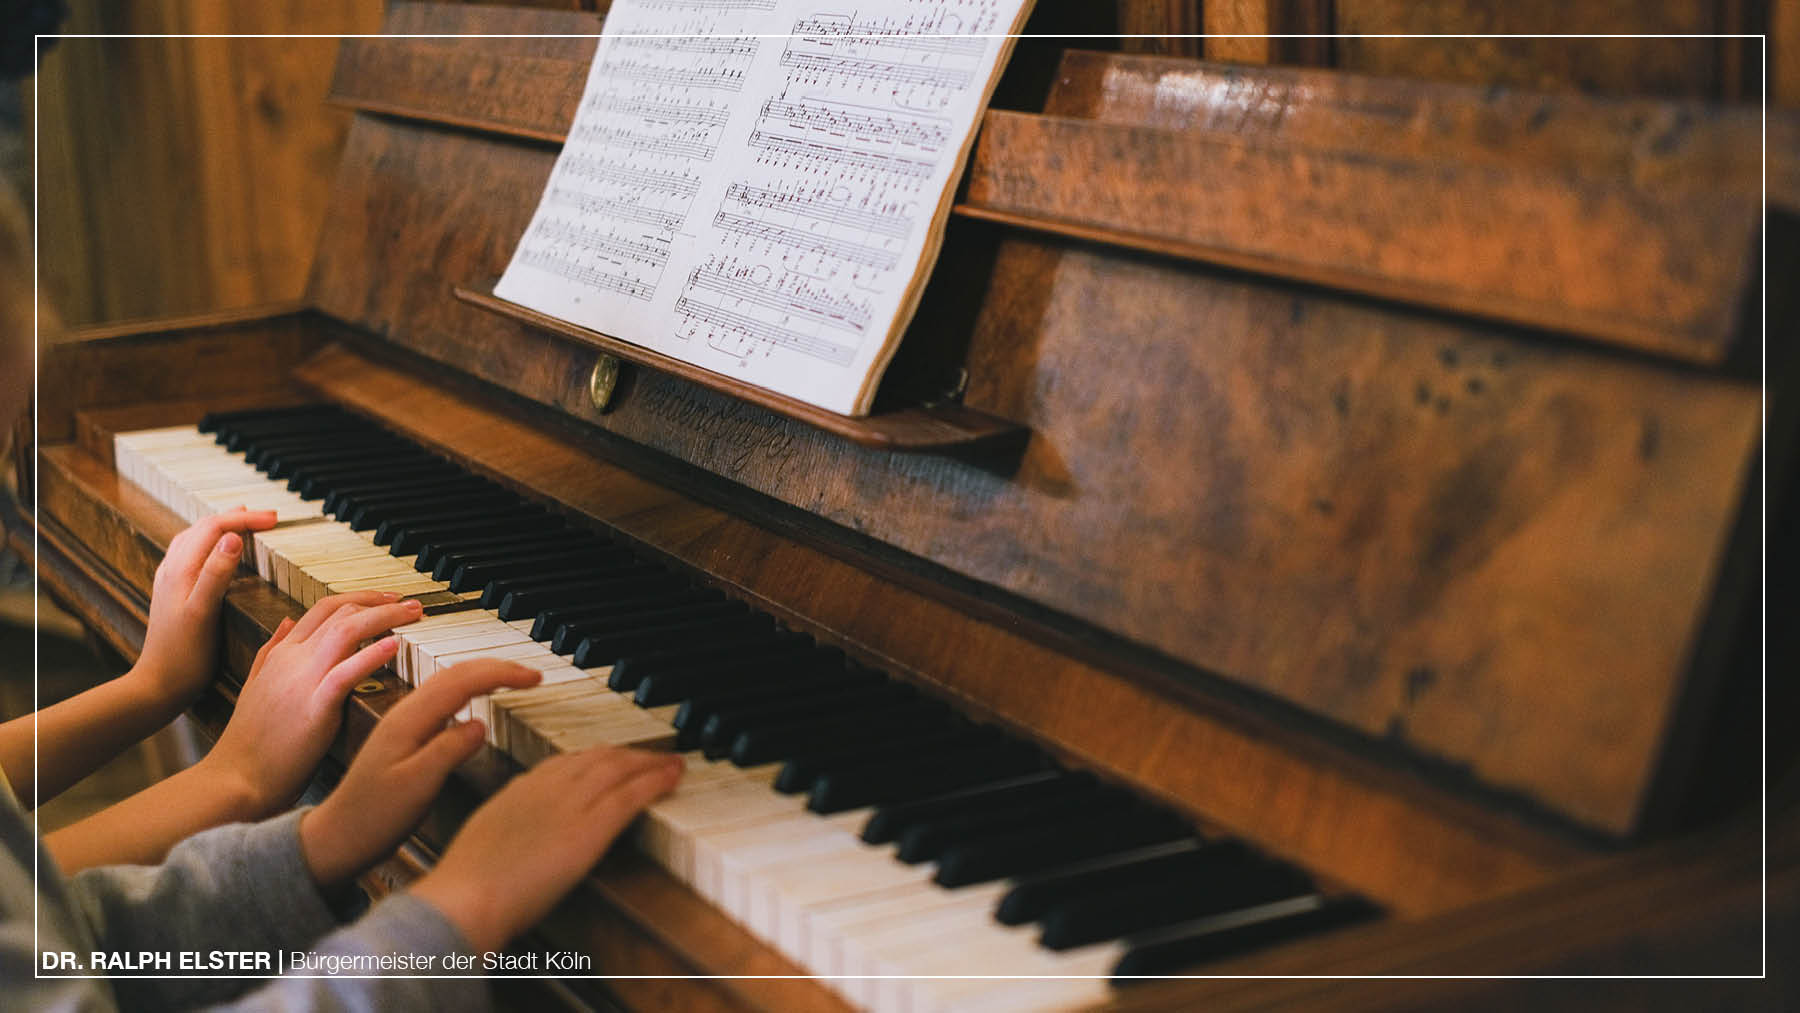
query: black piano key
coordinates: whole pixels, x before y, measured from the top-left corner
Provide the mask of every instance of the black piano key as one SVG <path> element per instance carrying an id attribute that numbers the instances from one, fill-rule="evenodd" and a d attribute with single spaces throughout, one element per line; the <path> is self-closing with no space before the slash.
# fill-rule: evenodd
<path id="1" fill-rule="evenodd" d="M 376 468 L 361 468 L 325 471 L 320 469 L 297 471 L 288 479 L 287 488 L 307 500 L 323 499 L 339 486 L 376 479 L 392 482 L 397 487 L 439 479 L 456 477 L 461 473 L 446 461 L 422 460 L 416 463 L 398 467 Z"/>
<path id="2" fill-rule="evenodd" d="M 409 528 L 397 534 L 390 546 L 390 553 L 397 557 L 412 555 L 431 542 L 502 534 L 523 530 L 545 531 L 562 529 L 565 523 L 559 516 L 540 514 L 523 517 L 497 517 L 481 522 Z"/>
<path id="3" fill-rule="evenodd" d="M 1311 894 L 1314 889 L 1309 877 L 1292 866 L 1259 856 L 1244 856 L 1233 862 L 1229 856 L 1214 864 L 1195 867 L 1182 874 L 1118 884 L 1106 890 L 1067 898 L 1053 905 L 1041 919 L 1040 944 L 1054 950 L 1062 950 L 1198 919 L 1273 903 Z"/>
<path id="4" fill-rule="evenodd" d="M 683 585 L 674 586 L 660 585 L 636 587 L 609 595 L 604 599 L 588 599 L 573 605 L 554 606 L 540 611 L 534 616 L 533 636 L 549 644 L 554 653 L 572 655 L 582 639 L 591 634 L 626 627 L 665 623 L 695 610 L 712 606 L 725 601 L 725 597 L 714 590 Z"/>
<path id="5" fill-rule="evenodd" d="M 442 503 L 400 511 L 364 511 L 359 514 L 359 523 L 350 524 L 354 530 L 375 529 L 374 541 L 379 545 L 392 543 L 402 532 L 424 527 L 438 527 L 459 523 L 476 523 L 501 518 L 508 518 L 527 523 L 533 518 L 546 515 L 543 507 L 525 502 L 517 497 L 503 494 L 503 499 L 486 502 L 478 500 L 464 502 Z"/>
<path id="6" fill-rule="evenodd" d="M 834 716 L 829 722 L 806 720 L 777 724 L 753 725 L 742 730 L 731 741 L 727 755 L 737 765 L 747 767 L 835 749 L 923 734 L 952 727 L 948 709 L 936 701 L 916 700 Z"/>
<path id="7" fill-rule="evenodd" d="M 601 636 L 590 636 L 583 639 L 574 654 L 574 666 L 585 669 L 606 666 L 633 653 L 658 651 L 685 644 L 713 639 L 728 643 L 775 637 L 773 621 L 767 615 L 751 614 L 718 619 L 679 623 Z"/>
<path id="8" fill-rule="evenodd" d="M 354 527 L 356 523 L 427 511 L 476 504 L 515 504 L 526 501 L 485 479 L 448 479 L 423 486 L 409 486 L 400 489 L 388 488 L 326 499 L 340 519 Z"/>
<path id="9" fill-rule="evenodd" d="M 798 722 L 830 723 L 850 721 L 867 712 L 901 706 L 918 700 L 917 695 L 907 688 L 890 682 L 878 682 L 873 684 L 847 685 L 820 692 L 717 709 L 701 729 L 701 745 L 709 757 L 724 756 L 741 732 L 758 727 L 792 727 Z"/>
<path id="10" fill-rule="evenodd" d="M 607 601 L 623 595 L 683 588 L 686 581 L 652 564 L 637 562 L 626 557 L 624 561 L 569 569 L 547 574 L 543 580 L 512 578 L 488 581 L 482 592 L 482 606 L 496 609 L 504 620 L 532 618 L 542 611 L 585 601 Z M 720 615 L 729 614 L 728 603 L 719 603 Z"/>
<path id="11" fill-rule="evenodd" d="M 688 667 L 698 664 L 729 659 L 745 661 L 768 655 L 789 652 L 795 644 L 810 644 L 811 640 L 803 635 L 785 632 L 771 636 L 767 632 L 757 631 L 728 637 L 706 637 L 693 642 L 638 652 L 614 661 L 608 684 L 609 688 L 624 693 L 634 692 L 641 679 L 653 672 Z"/>
<path id="12" fill-rule="evenodd" d="M 541 573 L 560 572 L 576 566 L 602 568 L 635 562 L 630 553 L 616 546 L 590 544 L 581 546 L 562 547 L 557 550 L 467 562 L 458 567 L 451 575 L 451 590 L 460 592 L 482 589 L 491 581 Z"/>
<path id="13" fill-rule="evenodd" d="M 258 442 L 244 452 L 245 461 L 272 478 L 280 478 L 300 465 L 342 460 L 386 459 L 404 452 L 418 452 L 396 441 L 359 439 L 350 447 L 339 433 Z"/>
<path id="14" fill-rule="evenodd" d="M 939 729 L 920 734 L 866 742 L 793 756 L 784 763 L 773 784 L 775 790 L 784 794 L 796 794 L 811 791 L 820 777 L 832 771 L 910 762 L 923 755 L 991 747 L 1000 741 L 999 736 L 991 729 L 970 725 L 964 722 L 949 722 Z M 678 749 L 686 741 L 684 729 L 677 737 Z"/>
<path id="15" fill-rule="evenodd" d="M 792 665 L 784 659 L 778 666 L 766 669 L 754 665 L 746 666 L 736 663 L 720 665 L 736 674 L 749 673 L 753 678 L 738 678 L 723 687 L 678 699 L 680 704 L 672 720 L 673 727 L 680 731 L 692 728 L 697 746 L 697 736 L 712 714 L 721 709 L 772 702 L 790 695 L 825 690 L 839 686 L 877 685 L 881 678 L 861 670 L 845 669 L 833 664 L 820 666 Z M 661 678 L 677 678 L 696 669 L 683 668 L 647 674 L 637 684 L 634 699 L 641 706 L 657 706 L 662 704 L 645 702 L 645 698 Z"/>
<path id="16" fill-rule="evenodd" d="M 1208 863 L 1236 864 L 1260 860 L 1249 846 L 1239 841 L 1202 842 L 1196 839 L 1169 845 L 1156 846 L 1146 851 L 1127 853 L 1099 863 L 1090 863 L 1071 871 L 1059 870 L 1039 875 L 1021 877 L 1002 898 L 995 911 L 995 919 L 1005 925 L 1019 925 L 1038 920 L 1057 903 L 1118 887 L 1134 886 L 1152 877 L 1185 875 Z"/>
<path id="17" fill-rule="evenodd" d="M 533 553 L 579 543 L 575 540 L 589 538 L 588 533 L 565 530 L 513 532 L 447 539 L 427 543 L 419 548 L 416 566 L 420 571 L 432 573 L 435 579 L 447 579 L 458 565 L 469 561 L 502 557 L 510 553 Z"/>
<path id="18" fill-rule="evenodd" d="M 526 508 L 527 504 L 514 495 L 503 493 L 459 495 L 450 500 L 381 506 L 362 506 L 341 512 L 338 519 L 353 530 L 373 532 L 371 537 L 381 536 L 382 544 L 390 544 L 401 528 L 429 525 L 437 526 L 458 522 L 474 522 L 501 515 L 511 515 Z M 534 508 L 541 515 L 541 508 Z"/>
<path id="19" fill-rule="evenodd" d="M 536 615 L 531 632 L 532 639 L 542 642 L 553 642 L 562 630 L 573 628 L 584 622 L 600 622 L 618 615 L 635 612 L 667 610 L 700 605 L 723 600 L 723 595 L 715 589 L 700 587 L 686 587 L 670 590 L 656 590 L 598 603 L 590 603 L 546 609 Z M 573 653 L 572 643 L 566 653 Z"/>
<path id="20" fill-rule="evenodd" d="M 544 510 L 507 493 L 489 496 L 460 497 L 453 501 L 437 500 L 387 508 L 362 507 L 345 520 L 354 531 L 376 530 L 377 544 L 389 544 L 400 530 L 407 527 L 479 520 L 496 515 L 540 515 Z"/>
<path id="21" fill-rule="evenodd" d="M 910 865 L 934 860 L 955 844 L 983 837 L 1026 830 L 1034 827 L 1075 819 L 1106 819 L 1109 814 L 1133 804 L 1129 795 L 1096 787 L 1086 792 L 1061 797 L 991 805 L 982 810 L 920 820 L 909 826 L 899 839 L 895 858 Z"/>
<path id="22" fill-rule="evenodd" d="M 298 479 L 313 478 L 327 478 L 354 473 L 373 475 L 383 474 L 382 468 L 393 472 L 423 464 L 434 464 L 450 468 L 448 461 L 415 447 L 400 445 L 383 445 L 364 452 L 347 450 L 305 462 L 296 462 L 285 469 L 287 479 L 291 483 Z"/>
<path id="23" fill-rule="evenodd" d="M 878 807 L 864 826 L 860 839 L 871 844 L 883 844 L 896 841 L 906 829 L 921 820 L 978 812 L 993 806 L 1058 798 L 1071 793 L 1091 789 L 1096 783 L 1092 776 L 1046 770 L 1033 773 L 1010 782 L 961 791 L 912 802 Z"/>
<path id="24" fill-rule="evenodd" d="M 634 589 L 609 594 L 604 600 L 597 596 L 586 597 L 587 607 L 607 606 L 581 619 L 567 622 L 553 631 L 550 642 L 552 653 L 573 655 L 585 639 L 718 616 L 748 615 L 748 609 L 740 602 L 734 603 L 720 595 L 700 601 L 679 600 L 672 602 L 632 601 L 632 596 L 647 590 L 662 594 L 693 590 L 685 586 L 660 585 L 654 588 Z M 541 611 L 540 615 L 559 610 L 554 607 Z M 577 607 L 565 606 L 562 611 Z"/>
<path id="25" fill-rule="evenodd" d="M 201 433 L 216 433 L 222 428 L 253 421 L 285 421 L 294 426 L 302 426 L 308 417 L 341 414 L 343 410 L 334 405 L 315 404 L 209 412 L 204 415 L 197 428 Z"/>
<path id="26" fill-rule="evenodd" d="M 521 503 L 517 505 L 491 510 L 484 509 L 464 510 L 449 508 L 417 516 L 409 520 L 385 521 L 377 526 L 373 539 L 376 545 L 393 545 L 406 541 L 411 550 L 396 551 L 396 555 L 414 555 L 421 545 L 424 532 L 439 532 L 459 528 L 470 528 L 478 530 L 529 530 L 550 517 L 541 506 Z"/>
<path id="27" fill-rule="evenodd" d="M 295 454 L 327 460 L 331 454 L 366 456 L 373 453 L 405 449 L 417 452 L 419 448 L 404 440 L 379 432 L 360 434 L 348 439 L 343 432 L 290 432 L 253 438 L 247 441 L 243 452 L 247 461 L 253 464 L 272 458 Z"/>
<path id="28" fill-rule="evenodd" d="M 793 650 L 732 664 L 702 664 L 650 674 L 640 679 L 634 693 L 634 700 L 639 706 L 652 707 L 678 703 L 698 694 L 754 686 L 827 684 L 829 680 L 842 681 L 845 674 L 841 654 L 797 644 Z"/>
<path id="29" fill-rule="evenodd" d="M 814 781 L 807 805 L 811 811 L 828 814 L 874 804 L 926 797 L 963 787 L 1019 775 L 1048 766 L 1048 759 L 1034 749 L 1012 743 L 961 751 L 937 752 L 928 757 L 913 757 L 873 765 L 826 771 Z"/>
<path id="30" fill-rule="evenodd" d="M 322 509 L 329 515 L 340 518 L 367 503 L 437 494 L 449 495 L 461 490 L 477 491 L 496 488 L 493 484 L 473 476 L 458 475 L 445 477 L 400 488 L 385 480 L 344 484 L 335 488 L 323 498 Z"/>
<path id="31" fill-rule="evenodd" d="M 1109 818 L 1095 822 L 1077 820 L 1057 825 L 1054 831 L 1026 830 L 989 836 L 952 845 L 941 855 L 934 881 L 945 887 L 964 886 L 1010 876 L 1024 875 L 1193 835 L 1191 830 L 1170 814 L 1147 809 L 1138 812 L 1109 814 Z"/>
<path id="32" fill-rule="evenodd" d="M 1131 977 L 1170 974 L 1213 961 L 1246 954 L 1256 950 L 1364 922 L 1377 916 L 1380 910 L 1361 897 L 1324 898 L 1315 896 L 1212 917 L 1152 934 L 1143 941 L 1128 941 L 1129 949 L 1111 971 L 1115 985 L 1131 984 Z"/>
<path id="33" fill-rule="evenodd" d="M 397 450 L 390 452 L 379 452 L 373 447 L 366 452 L 349 455 L 338 452 L 309 456 L 283 451 L 272 451 L 259 455 L 257 460 L 249 462 L 255 465 L 272 481 L 289 480 L 303 468 L 314 467 L 325 461 L 332 460 L 373 464 L 391 462 L 403 463 L 416 459 L 413 455 L 401 453 Z"/>
<path id="34" fill-rule="evenodd" d="M 382 431 L 361 420 L 349 417 L 336 418 L 322 417 L 307 422 L 305 431 L 315 433 L 329 432 L 353 435 Z M 233 427 L 228 431 L 221 431 L 224 438 L 221 442 L 227 450 L 236 453 L 245 451 L 260 437 L 271 435 L 276 428 L 245 424 Z"/>
<path id="35" fill-rule="evenodd" d="M 263 435 L 331 428 L 352 427 L 381 431 L 374 423 L 334 406 L 323 406 L 320 411 L 281 414 L 273 411 L 237 417 L 230 425 L 221 427 L 220 431 L 244 435 Z"/>
<path id="36" fill-rule="evenodd" d="M 602 604 L 609 600 L 604 593 L 581 593 L 594 585 L 605 585 L 602 591 L 627 591 L 632 587 L 631 578 L 655 576 L 660 580 L 643 582 L 645 587 L 689 586 L 661 567 L 637 559 L 627 554 L 615 563 L 592 567 L 575 565 L 561 566 L 539 572 L 492 579 L 483 585 L 483 607 L 496 608 L 507 596 L 516 592 L 541 593 L 548 599 L 561 595 L 568 599 L 563 608 L 584 604 Z M 546 604 L 545 608 L 558 606 Z"/>

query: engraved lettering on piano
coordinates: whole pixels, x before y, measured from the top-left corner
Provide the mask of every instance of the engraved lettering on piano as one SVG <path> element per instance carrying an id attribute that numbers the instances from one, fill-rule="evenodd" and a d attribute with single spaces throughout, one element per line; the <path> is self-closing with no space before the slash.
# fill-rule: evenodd
<path id="1" fill-rule="evenodd" d="M 689 432 L 700 439 L 711 455 L 723 461 L 732 473 L 739 472 L 759 458 L 773 465 L 773 473 L 780 474 L 798 457 L 797 440 L 788 421 L 770 419 L 753 407 L 734 401 L 711 403 L 666 381 L 646 383 L 643 390 L 634 399 L 650 416 Z"/>

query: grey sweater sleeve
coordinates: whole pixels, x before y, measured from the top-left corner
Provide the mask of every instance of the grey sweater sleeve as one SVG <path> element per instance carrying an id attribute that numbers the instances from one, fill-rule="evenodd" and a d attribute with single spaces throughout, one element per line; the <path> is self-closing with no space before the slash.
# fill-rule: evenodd
<path id="1" fill-rule="evenodd" d="M 277 955 L 277 967 L 285 966 L 296 952 L 314 951 L 346 958 L 392 954 L 430 955 L 441 969 L 446 954 L 469 952 L 459 933 L 429 904 L 404 894 L 389 898 L 352 925 L 332 932 L 337 923 L 312 881 L 300 850 L 298 825 L 303 809 L 260 824 L 229 825 L 193 836 L 176 847 L 161 866 L 119 866 L 84 871 L 68 882 L 69 899 L 91 931 L 97 949 L 115 952 L 155 951 L 228 952 L 260 951 Z M 378 970 L 370 977 L 282 978 L 260 986 L 244 978 L 112 976 L 111 983 L 120 1009 L 173 1009 L 225 1002 L 247 1009 L 320 1010 L 430 1007 L 441 1011 L 486 1008 L 486 985 L 478 980 L 381 976 Z"/>

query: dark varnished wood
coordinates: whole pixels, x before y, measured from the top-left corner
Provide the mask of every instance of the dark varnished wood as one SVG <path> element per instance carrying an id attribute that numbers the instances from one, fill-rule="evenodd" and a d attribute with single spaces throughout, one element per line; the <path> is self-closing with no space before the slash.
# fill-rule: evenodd
<path id="1" fill-rule="evenodd" d="M 1583 35 L 1702 36 L 1719 33 L 1753 33 L 1765 30 L 1752 13 L 1761 5 L 1710 0 L 1590 0 L 1577 6 L 1550 0 L 1516 0 L 1499 4 L 1476 0 L 1441 0 L 1426 4 L 1397 0 L 1332 0 L 1336 30 L 1348 36 L 1377 36 L 1337 39 L 1336 65 L 1344 69 L 1428 79 L 1535 89 L 1716 99 L 1755 99 L 1754 72 L 1746 76 L 1745 60 L 1755 58 L 1757 40 L 1696 37 L 1585 39 L 1551 38 L 1470 38 L 1485 35 Z M 1396 35 L 1457 36 L 1450 38 L 1400 38 Z"/>
<path id="2" fill-rule="evenodd" d="M 1417 80 L 1292 67 L 1242 68 L 1184 60 L 1132 57 L 1074 49 L 1064 53 L 1057 82 L 1044 109 L 1045 114 L 1235 137 L 1256 142 L 1281 140 L 1302 149 L 1373 150 L 1420 162 L 1448 162 L 1465 167 L 1521 168 L 1672 190 L 1697 188 L 1753 196 L 1763 191 L 1765 161 L 1770 202 L 1800 209 L 1800 117 L 1775 109 L 1767 119 L 1753 106 L 1612 96 L 1551 95 L 1511 89 L 1421 85 Z M 1766 153 L 1759 137 L 1765 126 L 1769 133 Z"/>
<path id="3" fill-rule="evenodd" d="M 1761 202 L 1760 120 L 1751 110 L 1582 99 L 1422 86 L 1414 81 L 1088 55 L 1075 57 L 1050 95 L 1050 110 L 1095 104 L 1088 81 L 1113 65 L 1153 76 L 1161 120 L 1177 116 L 1181 135 L 1057 123 L 1015 113 L 989 113 L 959 213 L 994 218 L 1371 293 L 1565 330 L 1707 363 L 1723 358 L 1749 288 L 1752 238 Z M 513 40 L 355 39 L 333 92 L 358 108 L 560 143 L 572 117 L 588 52 L 569 40 L 550 40 L 549 55 L 522 54 Z M 1084 173 L 1095 157 L 1112 158 L 1123 171 L 1098 182 Z M 558 16 L 532 22 L 539 30 L 574 31 L 583 25 Z M 1776 134 L 1800 138 L 1800 127 L 1778 116 Z M 1255 129 L 1291 117 L 1299 129 Z M 407 27 L 430 23 L 413 9 Z M 1696 192 L 1678 181 L 1708 179 Z M 1246 95 L 1261 115 L 1245 116 Z"/>
<path id="4" fill-rule="evenodd" d="M 1578 176 L 1406 156 L 1374 145 L 1339 151 L 1194 127 L 1178 130 L 994 111 L 988 113 L 970 170 L 962 212 L 1088 239 L 1560 331 L 1570 331 L 1650 352 L 1705 363 L 1721 362 L 1732 344 L 1754 274 L 1749 256 L 1761 211 L 1760 194 L 1645 188 L 1602 176 Z M 1110 165 L 1103 180 L 1092 177 L 1094 164 Z"/>
<path id="5" fill-rule="evenodd" d="M 495 296 L 489 283 L 474 287 L 455 286 L 453 293 L 458 300 L 595 348 L 626 361 L 667 374 L 827 432 L 863 446 L 894 452 L 986 452 L 1023 443 L 1028 434 L 1019 426 L 951 402 L 910 406 L 860 417 L 841 415 L 773 392 L 530 309 Z"/>
<path id="6" fill-rule="evenodd" d="M 303 367 L 299 377 L 332 399 L 376 416 L 474 468 L 604 523 L 741 596 L 874 662 L 949 693 L 966 708 L 1005 722 L 1087 764 L 1099 766 L 1198 815 L 1251 834 L 1407 909 L 1435 910 L 1483 879 L 1495 890 L 1531 881 L 1577 850 L 1555 838 L 1490 822 L 1483 812 L 1438 798 L 1445 810 L 1422 820 L 1405 809 L 1430 789 L 1406 776 L 1333 751 L 1299 762 L 1273 743 L 1306 750 L 1305 740 L 1233 708 L 1210 713 L 1060 654 L 1046 631 L 1012 620 L 975 618 L 968 604 L 904 590 L 874 574 L 596 459 L 593 451 L 527 425 L 378 362 L 339 348 Z M 1406 861 L 1390 865 L 1389 847 L 1409 853 Z"/>
<path id="7" fill-rule="evenodd" d="M 1593 824 L 1621 831 L 1636 825 L 1661 722 L 1605 713 L 1621 702 L 1602 687 L 1616 677 L 1674 690 L 1710 579 L 1704 562 L 1720 546 L 1756 429 L 1751 386 L 1553 346 L 1494 327 L 1458 323 L 1052 239 L 1005 238 L 968 334 L 966 406 L 1027 425 L 1035 435 L 1011 477 L 948 459 L 898 463 L 663 374 L 639 373 L 602 417 L 587 404 L 586 383 L 596 353 L 447 298 L 455 283 L 500 272 L 550 166 L 552 154 L 406 123 L 358 120 L 339 184 L 345 222 L 375 214 L 390 224 L 332 229 L 317 261 L 314 292 L 325 311 L 476 377 L 942 566 L 1378 736 L 1388 736 Z M 1587 686 L 1603 702 L 1600 714 L 1560 698 L 1596 724 L 1551 748 L 1511 737 L 1508 713 L 1530 726 L 1551 694 Z M 1589 734 L 1611 743 L 1615 726 L 1639 741 L 1609 753 L 1620 769 L 1570 768 L 1553 760 Z M 1552 587 L 1596 589 L 1563 603 L 1509 576 L 1528 564 Z M 1659 560 L 1625 545 L 1629 538 L 1678 557 Z M 1536 676 L 1547 667 L 1576 677 L 1547 685 Z M 1418 671 L 1432 686 L 1416 697 L 1405 688 Z M 1680 585 L 1647 577 L 1651 570 L 1689 575 Z M 1637 517 L 1637 527 L 1599 522 L 1600 516 Z M 1653 692 L 1629 705 L 1666 709 Z M 1681 535 L 1662 518 L 1688 518 Z M 1125 392 L 1157 389 L 1147 402 Z"/>
<path id="8" fill-rule="evenodd" d="M 197 4 L 176 0 L 121 4 L 74 0 L 53 30 L 69 34 L 45 47 L 31 98 L 34 144 L 41 294 L 67 320 L 80 323 L 165 315 L 300 296 L 349 115 L 322 104 L 339 33 L 378 31 L 381 5 L 370 0 L 288 0 L 243 4 Z"/>
<path id="9" fill-rule="evenodd" d="M 163 399 L 242 394 L 282 388 L 287 372 L 322 340 L 319 333 L 302 322 L 291 302 L 170 319 L 128 322 L 71 329 L 41 351 L 39 371 L 38 438 L 47 447 L 76 437 L 75 412 L 87 408 L 144 399 L 122 392 L 156 390 Z"/>
<path id="10" fill-rule="evenodd" d="M 574 115 L 597 41 L 603 18 L 600 13 L 539 12 L 399 3 L 389 8 L 385 34 L 478 35 L 484 33 L 539 36 L 531 38 L 363 38 L 343 40 L 329 97 L 332 102 L 366 111 L 431 120 L 535 140 L 561 142 Z"/>
<path id="11" fill-rule="evenodd" d="M 1584 852 L 1580 846 L 1459 800 L 1409 774 L 1295 734 L 1243 708 L 1160 692 L 1063 653 L 1044 630 L 999 616 L 980 618 L 969 602 L 940 601 L 598 459 L 591 442 L 524 424 L 497 405 L 485 405 L 397 367 L 338 349 L 302 369 L 301 378 L 334 400 L 370 414 L 478 470 L 616 530 L 803 628 L 811 629 L 873 662 L 957 698 L 964 708 L 1015 727 L 1085 765 L 1097 766 L 1204 819 L 1249 835 L 1405 912 L 1434 912 L 1539 881 Z M 79 447 L 47 450 L 45 514 L 71 517 L 115 571 L 147 586 L 159 543 L 174 531 L 133 532 L 128 515 L 176 526 L 171 516 Z M 194 415 L 191 401 L 172 406 L 161 425 Z M 145 407 L 118 414 L 140 423 L 153 411 Z"/>

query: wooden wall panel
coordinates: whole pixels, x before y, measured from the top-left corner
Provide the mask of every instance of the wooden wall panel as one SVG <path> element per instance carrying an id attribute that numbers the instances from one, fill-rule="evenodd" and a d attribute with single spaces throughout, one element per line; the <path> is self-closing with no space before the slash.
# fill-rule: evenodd
<path id="1" fill-rule="evenodd" d="M 1332 0 L 1206 0 L 1201 19 L 1206 36 L 1202 54 L 1208 59 L 1234 62 L 1327 65 L 1331 59 L 1333 39 L 1327 38 L 1258 38 L 1253 36 L 1309 35 L 1320 36 L 1332 33 Z"/>
<path id="2" fill-rule="evenodd" d="M 73 324 L 157 316 L 297 298 L 301 294 L 348 116 L 323 104 L 337 45 L 336 39 L 108 39 L 62 39 L 43 61 L 39 84 L 43 118 L 41 260 L 45 292 Z M 63 29 L 70 33 L 247 34 L 371 32 L 380 28 L 379 0 L 274 0 L 253 4 L 182 0 L 126 5 L 77 0 Z"/>
<path id="3" fill-rule="evenodd" d="M 1344 39 L 1337 40 L 1337 65 L 1344 69 L 1431 79 L 1517 86 L 1549 91 L 1581 91 L 1664 96 L 1734 98 L 1744 93 L 1742 74 L 1747 43 L 1705 39 Z M 1491 0 L 1334 0 L 1336 30 L 1348 34 L 1414 33 L 1431 34 L 1721 33 L 1754 30 L 1744 4 L 1697 0 L 1516 0 L 1502 3 Z"/>
<path id="4" fill-rule="evenodd" d="M 1781 105 L 1800 106 L 1800 0 L 1771 0 L 1769 19 L 1769 85 L 1771 101 Z"/>

